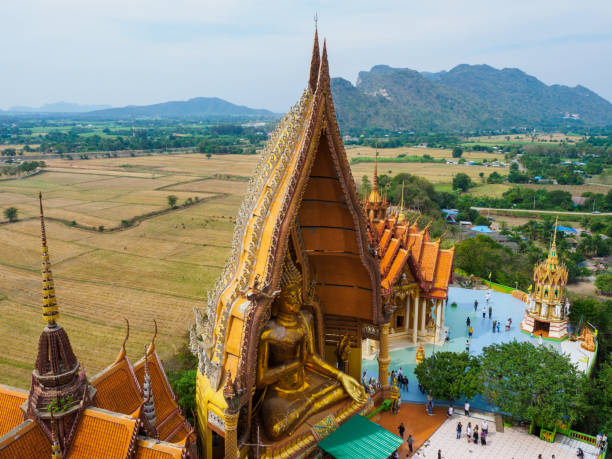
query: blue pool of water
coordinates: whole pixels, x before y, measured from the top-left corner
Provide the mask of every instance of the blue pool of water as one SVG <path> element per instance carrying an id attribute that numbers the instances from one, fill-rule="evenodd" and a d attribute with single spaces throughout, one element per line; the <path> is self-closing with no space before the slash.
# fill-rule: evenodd
<path id="1" fill-rule="evenodd" d="M 531 338 L 528 334 L 521 332 L 520 327 L 526 304 L 508 294 L 494 291 L 465 289 L 457 287 L 450 287 L 448 303 L 445 310 L 445 326 L 449 328 L 450 341 L 442 345 L 438 344 L 424 344 L 426 357 L 431 356 L 435 348 L 436 352 L 443 351 L 464 352 L 468 336 L 468 329 L 465 318 L 470 317 L 471 323 L 474 333 L 470 341 L 470 354 L 477 355 L 481 353 L 483 348 L 494 343 L 500 343 L 514 341 L 531 341 L 537 345 L 537 338 Z M 391 362 L 388 371 L 402 369 L 402 373 L 409 378 L 409 390 L 401 390 L 402 400 L 408 402 L 418 402 L 427 403 L 426 395 L 420 392 L 414 371 L 416 364 L 416 354 L 417 346 L 413 346 L 407 337 L 406 341 L 407 347 L 390 351 Z M 362 361 L 362 369 L 366 371 L 368 381 L 371 376 L 378 379 L 378 364 L 377 359 Z M 493 409 L 488 403 L 479 396 L 470 402 L 475 409 Z M 490 303 L 492 307 L 492 318 L 488 319 L 488 307 L 485 319 L 482 318 L 482 307 L 485 306 L 486 293 L 490 293 Z M 492 324 L 494 320 L 501 321 L 499 333 L 492 331 Z M 505 325 L 508 318 L 512 318 L 512 325 L 509 331 L 505 331 Z M 561 347 L 556 343 L 546 342 L 546 346 Z M 478 310 L 474 311 L 474 300 L 478 300 Z M 450 306 L 452 302 L 457 302 L 457 307 Z"/>

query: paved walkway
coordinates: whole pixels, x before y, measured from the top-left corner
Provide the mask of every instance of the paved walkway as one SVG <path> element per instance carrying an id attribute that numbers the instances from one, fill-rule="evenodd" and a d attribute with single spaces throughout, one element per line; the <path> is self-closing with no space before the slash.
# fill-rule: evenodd
<path id="1" fill-rule="evenodd" d="M 506 427 L 503 433 L 496 432 L 495 423 L 489 420 L 489 433 L 486 446 L 468 443 L 465 434 L 467 423 L 471 422 L 473 427 L 476 423 L 480 428 L 481 420 L 472 417 L 468 418 L 462 415 L 456 415 L 451 419 L 445 421 L 440 427 L 420 448 L 412 457 L 419 458 L 436 459 L 438 450 L 442 450 L 442 458 L 447 459 L 536 459 L 540 453 L 543 459 L 551 459 L 554 453 L 556 459 L 576 459 L 576 448 L 562 443 L 559 435 L 557 441 L 553 444 L 544 441 L 533 435 L 529 435 L 526 430 L 519 428 L 510 428 Z M 463 430 L 461 439 L 456 439 L 456 426 L 459 421 L 463 424 Z M 589 459 L 597 457 L 586 453 L 585 458 Z M 586 444 L 585 452 L 591 448 Z M 406 457 L 400 454 L 400 459 Z"/>
<path id="2" fill-rule="evenodd" d="M 446 419 L 446 409 L 442 407 L 435 408 L 432 416 L 427 415 L 424 404 L 414 404 L 402 403 L 399 414 L 395 415 L 390 412 L 382 412 L 370 419 L 377 423 L 389 431 L 399 436 L 398 426 L 402 421 L 406 429 L 404 436 L 404 440 L 407 440 L 409 433 L 414 437 L 413 450 L 416 451 L 439 427 Z M 398 449 L 400 459 L 404 459 L 409 451 L 407 441 Z"/>

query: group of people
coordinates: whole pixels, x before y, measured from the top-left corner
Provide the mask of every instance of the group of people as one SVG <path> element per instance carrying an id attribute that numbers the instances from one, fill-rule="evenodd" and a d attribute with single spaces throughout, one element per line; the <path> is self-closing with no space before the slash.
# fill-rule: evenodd
<path id="1" fill-rule="evenodd" d="M 478 444 L 480 439 L 480 445 L 486 445 L 486 440 L 488 433 L 489 425 L 488 427 L 488 423 L 485 419 L 481 424 L 480 433 L 478 425 L 476 425 L 472 428 L 471 422 L 468 422 L 465 432 L 465 435 L 468 443 L 474 442 L 472 443 Z M 457 439 L 461 439 L 463 428 L 462 422 L 458 422 L 456 427 Z"/>
<path id="2" fill-rule="evenodd" d="M 596 437 L 596 446 L 600 449 L 600 453 L 607 450 L 607 441 L 608 439 L 606 434 L 601 434 L 603 433 L 599 432 Z"/>
<path id="3" fill-rule="evenodd" d="M 369 381 L 367 381 L 367 373 L 364 369 L 362 377 L 362 384 L 367 393 L 368 393 L 372 396 L 374 395 L 376 391 L 381 389 L 381 386 L 377 379 L 373 378 L 375 377 L 370 377 Z"/>
<path id="4" fill-rule="evenodd" d="M 397 371 L 393 370 L 391 373 L 390 380 L 390 385 L 393 385 L 393 381 L 396 380 L 398 388 L 402 389 L 407 391 L 409 387 L 409 382 L 408 377 L 403 375 L 401 366 Z"/>

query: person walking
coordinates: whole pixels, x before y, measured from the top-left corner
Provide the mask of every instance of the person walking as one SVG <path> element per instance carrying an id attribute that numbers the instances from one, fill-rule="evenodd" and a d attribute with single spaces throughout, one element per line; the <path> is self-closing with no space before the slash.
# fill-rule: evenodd
<path id="1" fill-rule="evenodd" d="M 462 423 L 458 421 L 456 429 L 457 434 L 456 438 L 459 439 L 461 438 L 462 428 Z"/>
<path id="2" fill-rule="evenodd" d="M 447 414 L 448 417 L 452 417 L 454 413 L 454 408 L 451 404 L 448 409 Z"/>
<path id="3" fill-rule="evenodd" d="M 468 422 L 468 424 L 466 430 L 466 438 L 468 443 L 472 442 L 471 441 L 472 435 L 472 431 L 471 422 Z"/>
<path id="4" fill-rule="evenodd" d="M 482 311 L 482 318 L 485 319 L 486 317 L 486 313 L 487 311 L 485 306 L 483 306 Z"/>
<path id="5" fill-rule="evenodd" d="M 464 406 L 464 410 L 465 416 L 470 416 L 470 405 L 468 401 L 466 399 Z M 471 425 L 471 422 L 470 424 L 467 425 Z"/>
<path id="6" fill-rule="evenodd" d="M 407 441 L 409 449 L 409 452 L 412 453 L 413 451 L 413 438 L 411 434 L 409 434 Z"/>
<path id="7" fill-rule="evenodd" d="M 497 333 L 500 333 L 500 325 L 501 321 L 498 321 L 497 324 Z"/>
<path id="8" fill-rule="evenodd" d="M 474 312 L 477 312 L 478 305 L 478 301 L 476 299 L 474 302 Z"/>
<path id="9" fill-rule="evenodd" d="M 405 427 L 403 423 L 404 422 L 401 422 L 398 428 L 400 436 L 402 439 L 402 441 L 404 437 Z"/>
<path id="10" fill-rule="evenodd" d="M 495 319 L 492 324 L 492 331 L 494 334 L 496 330 L 496 326 L 497 322 Z"/>
<path id="11" fill-rule="evenodd" d="M 488 422 L 485 420 L 484 420 L 481 425 L 481 430 L 486 434 L 484 435 L 488 435 L 488 427 L 489 429 Z"/>
<path id="12" fill-rule="evenodd" d="M 488 310 L 488 316 L 490 320 L 492 317 L 492 307 L 493 306 L 489 305 Z"/>
<path id="13" fill-rule="evenodd" d="M 441 451 L 441 448 L 440 450 L 439 448 L 438 453 L 437 459 L 443 459 Z"/>
<path id="14" fill-rule="evenodd" d="M 473 328 L 470 326 L 468 330 L 468 335 L 470 339 L 473 335 Z"/>
<path id="15" fill-rule="evenodd" d="M 466 340 L 465 352 L 469 353 L 470 349 L 470 344 L 469 340 L 470 339 Z"/>
<path id="16" fill-rule="evenodd" d="M 479 444 L 478 443 L 479 436 L 478 425 L 475 425 L 474 428 L 473 436 L 473 440 L 475 444 Z"/>
<path id="17" fill-rule="evenodd" d="M 471 321 L 469 315 L 466 320 L 466 326 L 469 328 L 471 324 Z"/>
<path id="18" fill-rule="evenodd" d="M 480 435 L 480 439 L 481 443 L 482 446 L 486 446 L 486 434 L 483 430 Z"/>

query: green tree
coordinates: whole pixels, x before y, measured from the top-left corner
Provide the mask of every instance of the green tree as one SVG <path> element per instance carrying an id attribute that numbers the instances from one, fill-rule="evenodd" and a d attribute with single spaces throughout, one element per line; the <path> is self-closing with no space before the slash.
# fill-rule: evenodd
<path id="1" fill-rule="evenodd" d="M 485 183 L 484 172 L 480 172 L 479 174 L 480 180 L 481 178 L 482 183 Z"/>
<path id="2" fill-rule="evenodd" d="M 462 398 L 473 398 L 479 391 L 480 364 L 477 358 L 466 353 L 444 352 L 439 352 L 427 358 L 414 369 L 419 383 L 430 396 L 442 400 L 456 400 Z"/>
<path id="3" fill-rule="evenodd" d="M 559 420 L 564 419 L 571 422 L 577 419 L 580 411 L 583 406 L 585 381 L 586 377 L 580 373 L 567 357 L 546 346 L 535 346 L 530 343 L 513 341 L 508 343 L 496 344 L 484 348 L 480 358 L 482 371 L 483 389 L 482 395 L 488 398 L 503 412 L 509 413 L 513 418 L 532 421 L 545 426 L 553 426 Z"/>
<path id="4" fill-rule="evenodd" d="M 452 185 L 453 189 L 457 189 L 463 191 L 467 191 L 473 184 L 470 178 L 467 174 L 463 173 L 458 173 L 453 177 Z"/>
<path id="5" fill-rule="evenodd" d="M 168 195 L 167 197 L 168 205 L 172 208 L 174 208 L 178 199 L 177 196 L 173 195 Z"/>
<path id="6" fill-rule="evenodd" d="M 207 152 L 206 155 L 207 159 L 210 159 L 212 155 L 210 152 Z"/>
<path id="7" fill-rule="evenodd" d="M 498 173 L 499 172 L 494 171 L 489 175 L 487 179 L 487 183 L 492 184 L 502 183 L 503 181 L 503 176 Z"/>
<path id="8" fill-rule="evenodd" d="M 11 222 L 13 222 L 17 221 L 18 217 L 18 209 L 14 207 L 9 207 L 4 210 L 4 214 L 5 218 Z"/>
<path id="9" fill-rule="evenodd" d="M 612 273 L 606 273 L 598 276 L 595 280 L 595 286 L 600 290 L 602 294 L 607 295 L 612 295 Z"/>
<path id="10" fill-rule="evenodd" d="M 463 150 L 459 147 L 457 146 L 453 148 L 452 153 L 452 157 L 455 158 L 459 158 L 462 156 L 463 152 Z"/>

